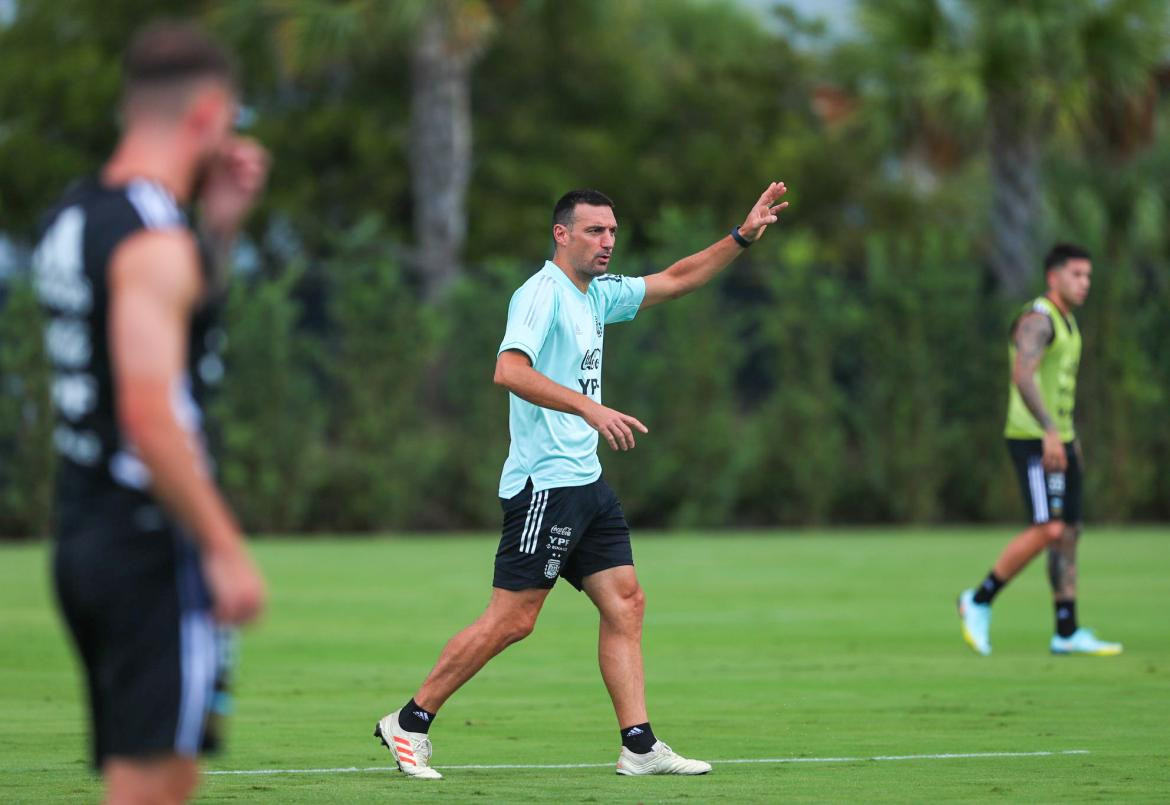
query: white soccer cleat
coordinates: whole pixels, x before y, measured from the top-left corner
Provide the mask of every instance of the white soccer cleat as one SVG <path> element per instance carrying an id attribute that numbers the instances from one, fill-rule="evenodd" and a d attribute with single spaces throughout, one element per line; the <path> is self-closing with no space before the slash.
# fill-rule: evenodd
<path id="1" fill-rule="evenodd" d="M 671 774 L 684 775 L 697 775 L 709 773 L 713 768 L 707 762 L 685 758 L 677 754 L 666 744 L 659 740 L 655 742 L 650 752 L 643 754 L 635 753 L 623 746 L 620 753 L 616 768 L 617 774 L 630 776 Z"/>
<path id="2" fill-rule="evenodd" d="M 987 604 L 979 604 L 974 601 L 974 590 L 966 589 L 960 595 L 958 601 L 958 608 L 963 638 L 971 648 L 980 654 L 986 656 L 991 653 L 991 648 L 989 636 L 991 613 L 991 607 Z"/>
<path id="3" fill-rule="evenodd" d="M 427 734 L 408 732 L 399 726 L 399 711 L 394 711 L 377 722 L 374 734 L 392 753 L 399 769 L 409 777 L 420 779 L 441 779 L 442 775 L 428 764 L 433 750 Z"/>
<path id="4" fill-rule="evenodd" d="M 1079 628 L 1073 634 L 1066 638 L 1055 635 L 1051 638 L 1050 647 L 1051 653 L 1059 655 L 1080 654 L 1096 656 L 1115 656 L 1121 654 L 1123 649 L 1122 644 L 1114 642 L 1104 641 L 1097 638 L 1091 629 Z"/>

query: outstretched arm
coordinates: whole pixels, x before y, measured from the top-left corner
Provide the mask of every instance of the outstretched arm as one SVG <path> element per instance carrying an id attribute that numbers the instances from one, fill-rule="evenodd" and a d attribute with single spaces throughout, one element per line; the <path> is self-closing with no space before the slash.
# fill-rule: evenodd
<path id="1" fill-rule="evenodd" d="M 603 406 L 585 395 L 561 385 L 535 370 L 524 353 L 514 350 L 506 350 L 498 356 L 493 382 L 525 400 L 537 406 L 580 416 L 606 439 L 613 450 L 628 450 L 635 446 L 633 429 L 648 434 L 648 429 L 634 417 Z"/>
<path id="2" fill-rule="evenodd" d="M 736 258 L 745 249 L 729 234 L 705 249 L 682 259 L 662 271 L 645 277 L 646 290 L 640 309 L 644 309 L 664 301 L 679 297 L 704 285 Z M 788 202 L 778 203 L 778 199 L 785 194 L 787 189 L 783 182 L 773 182 L 763 193 L 738 229 L 739 235 L 749 243 L 754 242 L 762 236 L 768 225 L 776 222 L 780 211 L 788 206 Z"/>
<path id="3" fill-rule="evenodd" d="M 1037 311 L 1023 315 L 1017 324 L 1014 336 L 1017 353 L 1012 372 L 1012 379 L 1018 390 L 1025 405 L 1045 431 L 1043 442 L 1043 463 L 1046 470 L 1053 472 L 1062 472 L 1066 469 L 1067 459 L 1057 427 L 1047 409 L 1035 380 L 1035 373 L 1053 335 L 1053 325 L 1048 316 Z"/>

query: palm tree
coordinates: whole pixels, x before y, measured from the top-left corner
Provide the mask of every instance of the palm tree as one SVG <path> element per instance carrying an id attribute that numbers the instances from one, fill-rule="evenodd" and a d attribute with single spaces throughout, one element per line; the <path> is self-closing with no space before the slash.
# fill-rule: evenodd
<path id="1" fill-rule="evenodd" d="M 902 146 L 909 148 L 940 136 L 961 147 L 985 149 L 989 164 L 990 198 L 986 260 L 1004 293 L 1017 294 L 1029 287 L 1036 263 L 1042 192 L 1041 160 L 1043 144 L 1053 136 L 1092 139 L 1149 95 L 1155 68 L 1166 56 L 1168 10 L 1161 0 L 859 0 L 859 20 L 868 41 L 846 47 L 864 93 L 877 100 L 900 121 Z"/>
<path id="2" fill-rule="evenodd" d="M 409 51 L 411 101 L 408 152 L 412 188 L 414 245 L 409 257 L 425 297 L 434 299 L 461 273 L 461 258 L 467 230 L 466 194 L 470 178 L 472 154 L 471 80 L 473 67 L 482 55 L 496 26 L 495 10 L 488 0 L 336 0 L 240 0 L 212 12 L 220 28 L 227 30 L 260 26 L 273 38 L 285 71 L 292 73 L 322 73 L 345 68 L 356 60 L 394 47 Z"/>
<path id="3" fill-rule="evenodd" d="M 465 0 L 436 0 L 428 5 L 411 45 L 411 114 L 409 147 L 416 247 L 415 261 L 424 279 L 424 292 L 430 299 L 442 293 L 460 273 L 460 260 L 467 233 L 466 197 L 471 173 L 473 132 L 470 97 L 471 70 L 482 54 L 495 24 L 491 12 L 484 3 Z"/>

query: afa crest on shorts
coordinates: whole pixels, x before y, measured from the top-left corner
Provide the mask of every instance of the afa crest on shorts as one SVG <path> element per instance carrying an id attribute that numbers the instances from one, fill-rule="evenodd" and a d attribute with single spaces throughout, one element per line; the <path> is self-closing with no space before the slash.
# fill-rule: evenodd
<path id="1" fill-rule="evenodd" d="M 547 561 L 544 570 L 544 576 L 549 579 L 555 579 L 558 575 L 561 564 L 561 560 L 556 558 L 552 558 Z"/>

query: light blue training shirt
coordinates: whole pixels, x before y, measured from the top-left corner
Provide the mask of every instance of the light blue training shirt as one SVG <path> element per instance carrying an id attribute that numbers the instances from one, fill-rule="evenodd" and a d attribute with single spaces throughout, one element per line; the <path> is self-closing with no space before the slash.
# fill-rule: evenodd
<path id="1" fill-rule="evenodd" d="M 605 274 L 592 280 L 586 293 L 582 293 L 559 267 L 548 261 L 513 294 L 509 306 L 506 331 L 498 353 L 515 349 L 527 355 L 535 370 L 561 385 L 584 394 L 600 403 L 604 325 L 634 319 L 646 293 L 644 278 Z M 598 433 L 579 416 L 543 408 L 510 393 L 509 427 L 511 443 L 501 476 L 499 496 L 508 499 L 519 493 L 531 477 L 535 492 L 552 488 L 588 485 L 601 476 L 601 466 L 597 455 Z"/>

